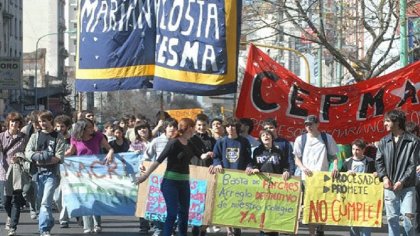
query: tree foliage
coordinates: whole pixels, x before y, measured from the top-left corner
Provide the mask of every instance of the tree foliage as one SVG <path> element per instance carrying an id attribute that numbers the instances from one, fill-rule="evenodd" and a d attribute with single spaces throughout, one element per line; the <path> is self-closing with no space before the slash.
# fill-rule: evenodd
<path id="1" fill-rule="evenodd" d="M 285 35 L 302 40 L 310 41 L 316 48 L 320 45 L 331 54 L 332 58 L 344 67 L 357 82 L 378 76 L 395 63 L 399 61 L 399 53 L 390 53 L 399 44 L 399 27 L 400 23 L 398 0 L 338 0 L 334 1 L 316 0 L 261 0 L 262 4 L 251 4 L 245 12 L 244 21 L 258 21 L 259 24 L 251 23 L 259 27 L 252 27 L 242 34 L 249 34 L 259 28 L 266 27 L 273 29 L 274 35 L 263 35 L 254 41 L 258 41 L 268 37 L 272 37 L 276 35 Z M 267 15 L 280 16 L 273 21 L 267 20 Z M 416 45 L 409 53 L 420 51 L 420 46 Z M 417 1 L 408 0 L 408 7 Z M 326 6 L 330 8 L 326 11 Z M 352 46 L 354 50 L 349 50 Z"/>

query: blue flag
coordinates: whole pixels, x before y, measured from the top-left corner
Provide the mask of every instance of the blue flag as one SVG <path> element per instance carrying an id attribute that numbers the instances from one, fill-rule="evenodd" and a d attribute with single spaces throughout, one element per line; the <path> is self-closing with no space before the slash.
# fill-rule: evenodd
<path id="1" fill-rule="evenodd" d="M 144 88 L 153 86 L 154 89 L 198 95 L 218 95 L 236 92 L 237 63 L 238 47 L 240 27 L 241 0 L 211 0 L 201 1 L 179 0 L 168 1 L 158 0 L 81 0 L 79 9 L 78 65 L 76 73 L 76 91 L 111 91 Z"/>

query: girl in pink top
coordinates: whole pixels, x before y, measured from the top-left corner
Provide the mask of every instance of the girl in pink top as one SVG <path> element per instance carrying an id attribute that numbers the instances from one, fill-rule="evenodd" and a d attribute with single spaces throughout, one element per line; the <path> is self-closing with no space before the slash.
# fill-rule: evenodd
<path id="1" fill-rule="evenodd" d="M 71 147 L 66 151 L 66 155 L 93 155 L 100 154 L 102 148 L 108 151 L 105 159 L 107 164 L 113 162 L 113 157 L 114 151 L 108 143 L 106 139 L 102 133 L 95 130 L 93 121 L 88 119 L 82 118 L 74 126 L 72 135 L 71 140 Z M 102 231 L 101 226 L 101 220 L 100 216 L 83 216 L 84 230 L 85 235 L 93 232 L 98 233 Z"/>

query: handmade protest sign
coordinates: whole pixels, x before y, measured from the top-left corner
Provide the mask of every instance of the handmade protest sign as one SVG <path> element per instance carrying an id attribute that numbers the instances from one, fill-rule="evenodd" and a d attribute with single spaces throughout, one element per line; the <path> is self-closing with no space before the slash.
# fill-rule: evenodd
<path id="1" fill-rule="evenodd" d="M 318 223 L 330 225 L 360 226 L 369 227 L 381 227 L 382 221 L 383 191 L 383 187 L 378 178 L 374 177 L 373 174 L 368 174 L 358 173 L 354 175 L 343 173 L 337 178 L 331 178 L 331 173 L 327 172 L 314 172 L 313 176 L 306 178 L 306 189 L 304 203 L 303 223 Z"/>
<path id="2" fill-rule="evenodd" d="M 149 177 L 149 193 L 146 202 L 145 219 L 153 221 L 159 221 L 164 222 L 166 218 L 166 206 L 164 198 L 160 189 L 161 183 L 164 176 L 154 174 Z M 206 194 L 207 186 L 207 181 L 203 180 L 190 180 L 190 202 L 189 215 L 188 219 L 189 221 L 189 225 L 198 226 L 204 225 L 202 222 L 204 217 L 205 203 Z"/>
<path id="3" fill-rule="evenodd" d="M 132 153 L 122 153 L 114 155 L 114 161 L 106 166 L 104 159 L 105 155 L 93 155 L 66 157 L 62 166 L 61 164 L 61 186 L 63 197 L 63 205 L 65 205 L 71 217 L 90 215 L 108 215 L 113 216 L 118 215 L 130 216 L 134 215 L 137 196 L 137 185 L 133 184 L 138 167 L 138 154 Z"/>
<path id="4" fill-rule="evenodd" d="M 212 196 L 214 185 L 214 176 L 208 173 L 208 168 L 204 167 L 190 165 L 189 169 L 190 173 L 190 192 L 189 225 L 193 225 L 197 226 L 202 225 L 208 225 L 210 220 L 211 207 L 213 199 L 207 196 Z M 138 190 L 136 216 L 145 218 L 151 220 L 164 221 L 166 218 L 166 207 L 164 199 L 160 191 L 161 181 L 166 168 L 166 164 L 162 163 L 157 168 L 149 177 L 148 181 L 141 183 Z M 150 162 L 145 161 L 144 164 L 147 169 L 151 163 Z"/>
<path id="5" fill-rule="evenodd" d="M 243 172 L 228 170 L 221 174 L 217 174 L 217 184 L 215 190 L 212 219 L 212 224 L 240 227 L 253 228 L 268 231 L 273 231 L 293 233 L 297 233 L 297 219 L 300 200 L 300 180 L 292 178 L 286 181 L 280 175 L 270 174 L 263 174 L 247 175 Z"/>

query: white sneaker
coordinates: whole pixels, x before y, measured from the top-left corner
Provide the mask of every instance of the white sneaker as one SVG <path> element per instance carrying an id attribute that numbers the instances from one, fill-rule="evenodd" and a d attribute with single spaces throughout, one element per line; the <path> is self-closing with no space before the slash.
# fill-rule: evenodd
<path id="1" fill-rule="evenodd" d="M 213 232 L 215 232 L 216 233 L 221 231 L 221 228 L 217 226 L 212 226 Z"/>
<path id="2" fill-rule="evenodd" d="M 11 220 L 10 216 L 9 218 L 8 216 L 5 224 L 5 230 L 10 230 Z"/>
<path id="3" fill-rule="evenodd" d="M 86 229 L 82 232 L 85 234 L 91 234 L 92 232 L 92 230 L 90 229 Z"/>
<path id="4" fill-rule="evenodd" d="M 42 236 L 51 236 L 50 232 L 48 231 L 44 231 L 46 232 L 43 232 L 39 235 Z"/>
<path id="5" fill-rule="evenodd" d="M 102 230 L 101 226 L 94 226 L 94 230 L 93 231 L 94 233 L 98 233 L 102 232 Z"/>
<path id="6" fill-rule="evenodd" d="M 10 229 L 8 233 L 8 236 L 15 236 L 16 234 L 16 230 L 14 229 Z"/>

